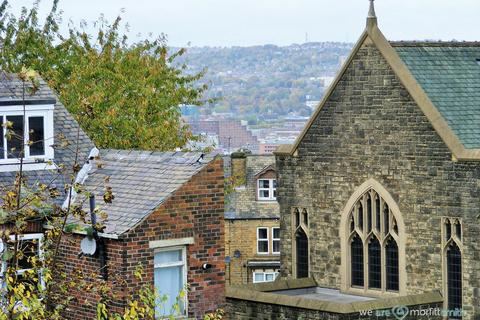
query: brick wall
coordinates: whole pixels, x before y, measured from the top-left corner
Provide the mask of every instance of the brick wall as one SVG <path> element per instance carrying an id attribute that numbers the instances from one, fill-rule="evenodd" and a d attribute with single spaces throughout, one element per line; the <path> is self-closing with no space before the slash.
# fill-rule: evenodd
<path id="1" fill-rule="evenodd" d="M 128 298 L 132 297 L 143 283 L 153 284 L 153 265 L 154 249 L 149 248 L 149 241 L 190 237 L 194 237 L 194 244 L 187 246 L 188 283 L 190 288 L 188 295 L 189 304 L 188 308 L 190 317 L 200 318 L 206 313 L 224 305 L 225 270 L 224 257 L 224 228 L 223 161 L 217 158 L 180 188 L 155 211 L 120 240 L 107 240 L 107 247 L 110 276 L 109 283 L 119 298 L 108 305 L 120 311 Z M 68 272 L 80 269 L 90 273 L 98 273 L 99 258 L 84 257 L 78 258 L 81 236 L 71 236 L 63 242 L 62 253 Z M 82 292 L 71 292 L 77 295 L 77 300 L 73 303 L 67 316 L 71 319 L 93 319 L 96 308 L 88 306 L 85 302 L 95 303 L 98 297 L 94 294 L 87 295 Z M 132 274 L 140 263 L 144 269 L 143 282 L 139 282 Z M 205 270 L 201 267 L 204 262 L 212 265 L 211 269 Z M 120 277 L 123 281 L 114 281 Z"/>
<path id="2" fill-rule="evenodd" d="M 480 164 L 476 162 L 453 162 L 451 153 L 376 48 L 371 45 L 363 45 L 326 104 L 300 144 L 297 157 L 277 156 L 277 173 L 279 181 L 279 198 L 282 230 L 291 230 L 291 208 L 296 206 L 308 209 L 310 220 L 310 250 L 311 274 L 325 287 L 339 288 L 341 283 L 339 226 L 341 213 L 349 198 L 360 185 L 372 177 L 382 184 L 395 200 L 405 221 L 406 235 L 406 260 L 407 294 L 413 294 L 435 289 L 442 290 L 441 216 L 458 217 L 463 218 L 463 304 L 469 320 L 479 313 L 480 266 L 478 259 L 480 252 L 477 241 L 480 230 L 477 216 L 480 211 L 478 198 L 480 187 Z M 286 231 L 282 233 L 282 266 L 284 277 L 292 274 L 291 248 L 292 244 L 291 233 Z"/>

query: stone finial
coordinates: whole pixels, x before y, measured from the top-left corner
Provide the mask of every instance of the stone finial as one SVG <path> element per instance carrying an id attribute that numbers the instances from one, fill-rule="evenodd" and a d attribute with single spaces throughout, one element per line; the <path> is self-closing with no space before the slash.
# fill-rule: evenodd
<path id="1" fill-rule="evenodd" d="M 368 0 L 370 1 L 370 5 L 369 9 L 368 18 L 376 18 L 376 15 L 374 5 L 374 0 Z"/>
<path id="2" fill-rule="evenodd" d="M 368 14 L 367 19 L 367 28 L 372 28 L 372 27 L 377 25 L 377 17 L 375 11 L 374 4 L 374 0 L 368 0 L 370 1 L 370 5 Z"/>

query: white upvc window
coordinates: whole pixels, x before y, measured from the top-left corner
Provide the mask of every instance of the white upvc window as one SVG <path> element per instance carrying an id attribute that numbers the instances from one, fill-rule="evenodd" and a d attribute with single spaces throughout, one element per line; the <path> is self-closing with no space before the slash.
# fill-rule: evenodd
<path id="1" fill-rule="evenodd" d="M 271 282 L 275 280 L 278 275 L 278 272 L 253 272 L 253 283 Z"/>
<path id="2" fill-rule="evenodd" d="M 269 254 L 269 235 L 268 228 L 264 227 L 261 227 L 257 228 L 257 253 L 260 254 Z"/>
<path id="3" fill-rule="evenodd" d="M 277 227 L 273 227 L 272 230 L 272 253 L 275 254 L 280 254 L 280 228 Z"/>
<path id="4" fill-rule="evenodd" d="M 43 241 L 44 235 L 41 233 L 35 233 L 33 234 L 23 234 L 17 236 L 17 242 L 13 244 L 18 246 L 17 249 L 23 253 L 22 257 L 18 261 L 18 268 L 16 272 L 21 282 L 21 280 L 23 275 L 30 270 L 34 268 L 31 258 L 36 257 L 40 260 L 44 259 L 43 258 Z M 2 275 L 4 275 L 8 266 L 8 261 L 4 260 L 2 264 Z M 42 273 L 40 269 L 38 276 L 41 285 L 44 286 L 45 285 Z M 5 252 L 6 248 L 5 244 L 2 243 L 2 253 Z M 11 235 L 10 238 L 11 241 L 15 241 L 15 235 Z M 13 251 L 13 248 L 9 249 Z"/>
<path id="5" fill-rule="evenodd" d="M 155 313 L 156 318 L 163 319 L 170 316 L 181 317 L 187 315 L 187 295 L 186 291 L 187 277 L 186 246 L 174 247 L 157 249 L 154 254 L 154 283 L 155 289 L 159 296 L 156 301 Z M 175 308 L 176 305 L 179 309 Z"/>
<path id="6" fill-rule="evenodd" d="M 259 179 L 257 180 L 258 200 L 261 200 L 272 201 L 276 200 L 276 187 L 277 189 L 276 179 Z"/>
<path id="7" fill-rule="evenodd" d="M 24 160 L 24 170 L 54 169 L 54 166 L 41 163 L 54 159 L 54 150 L 52 146 L 54 143 L 53 105 L 25 105 L 25 113 L 22 106 L 14 105 L 12 106 L 2 106 L 0 110 L 0 121 L 2 122 L 0 144 L 0 172 L 13 171 L 18 170 L 18 165 L 20 162 L 20 155 L 23 144 L 25 151 L 23 156 Z M 12 125 L 7 129 L 7 123 Z M 24 140 L 20 141 L 23 133 Z"/>

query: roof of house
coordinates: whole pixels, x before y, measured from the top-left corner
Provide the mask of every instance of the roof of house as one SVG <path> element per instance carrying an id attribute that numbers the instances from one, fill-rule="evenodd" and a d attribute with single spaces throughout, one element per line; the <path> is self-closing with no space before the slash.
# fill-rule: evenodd
<path id="1" fill-rule="evenodd" d="M 361 47 L 366 43 L 375 45 L 397 76 L 418 106 L 430 121 L 433 127 L 452 153 L 453 160 L 480 160 L 480 68 L 479 64 L 480 54 L 480 44 L 475 42 L 391 42 L 387 41 L 377 25 L 377 20 L 374 15 L 367 18 L 367 26 L 351 53 L 348 59 L 325 94 L 322 100 L 302 132 L 293 145 L 281 145 L 274 153 L 278 155 L 296 155 L 299 145 L 322 109 L 329 99 L 343 75 Z"/>
<path id="2" fill-rule="evenodd" d="M 105 178 L 109 178 L 108 184 L 112 189 L 114 196 L 112 203 L 104 203 L 101 199 L 97 199 L 97 207 L 105 212 L 108 216 L 106 221 L 102 221 L 106 227 L 104 233 L 120 235 L 132 229 L 157 208 L 177 190 L 201 170 L 214 158 L 214 154 L 204 155 L 199 152 L 163 152 L 120 150 L 100 150 L 100 160 L 94 162 L 93 168 L 85 182 L 86 189 L 98 196 L 103 195 L 105 190 Z"/>
<path id="3" fill-rule="evenodd" d="M 94 146 L 91 140 L 79 126 L 75 119 L 71 116 L 63 105 L 57 98 L 55 94 L 42 79 L 39 79 L 39 89 L 33 95 L 26 89 L 26 101 L 35 104 L 45 103 L 54 104 L 54 125 L 55 143 L 59 142 L 59 137 L 61 136 L 70 143 L 70 146 L 64 147 L 57 145 L 54 146 L 55 154 L 54 163 L 58 165 L 65 165 L 66 168 L 72 168 L 75 158 L 75 151 L 78 143 L 78 162 L 81 164 L 86 160 L 90 151 Z M 16 75 L 7 73 L 0 70 L 0 110 L 2 105 L 15 104 L 22 100 L 23 83 Z M 40 170 L 38 171 L 26 171 L 25 175 L 28 179 L 30 183 L 40 182 L 47 183 L 55 179 L 52 185 L 57 187 L 59 191 L 63 191 L 65 175 L 59 175 L 54 172 L 46 170 Z M 15 172 L 0 172 L 0 187 L 7 187 L 11 185 L 15 176 Z M 58 201 L 63 201 L 61 196 Z"/>
<path id="4" fill-rule="evenodd" d="M 461 42 L 396 42 L 391 44 L 441 114 L 465 147 L 469 149 L 480 148 L 480 42 L 475 43 Z"/>

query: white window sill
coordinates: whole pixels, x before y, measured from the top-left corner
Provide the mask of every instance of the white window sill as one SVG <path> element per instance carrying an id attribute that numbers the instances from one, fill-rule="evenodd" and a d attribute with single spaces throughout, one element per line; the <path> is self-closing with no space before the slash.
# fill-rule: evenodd
<path id="1" fill-rule="evenodd" d="M 53 163 L 41 162 L 33 162 L 30 160 L 26 160 L 23 164 L 22 170 L 25 171 L 47 170 L 52 170 L 57 169 L 57 166 L 52 162 Z M 11 163 L 1 163 L 0 161 L 0 172 L 9 172 L 18 171 L 20 168 L 20 164 L 19 162 Z"/>

